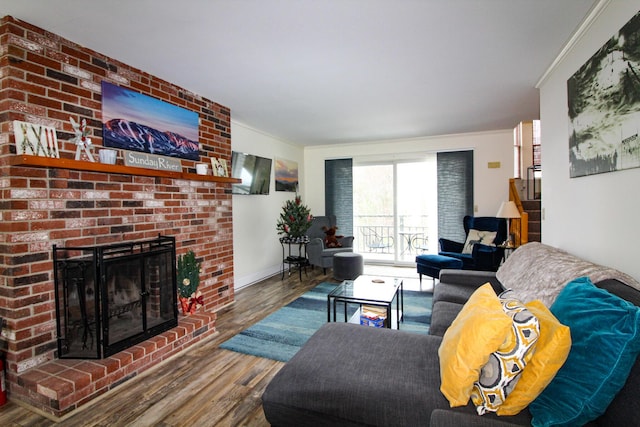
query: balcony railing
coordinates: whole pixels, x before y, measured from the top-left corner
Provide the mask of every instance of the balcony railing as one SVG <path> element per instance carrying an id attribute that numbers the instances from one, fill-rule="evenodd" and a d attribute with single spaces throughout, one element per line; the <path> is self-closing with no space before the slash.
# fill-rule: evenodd
<path id="1" fill-rule="evenodd" d="M 428 251 L 429 236 L 428 227 L 426 223 L 427 215 L 413 216 L 399 216 L 398 221 L 398 232 L 395 231 L 393 216 L 354 216 L 354 250 L 359 253 L 373 255 L 377 258 L 393 260 L 396 252 L 400 260 L 413 260 L 414 255 Z"/>

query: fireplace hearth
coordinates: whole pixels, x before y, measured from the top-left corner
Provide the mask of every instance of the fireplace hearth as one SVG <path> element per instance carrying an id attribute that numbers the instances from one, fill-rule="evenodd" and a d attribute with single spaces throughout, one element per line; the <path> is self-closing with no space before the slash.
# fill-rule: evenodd
<path id="1" fill-rule="evenodd" d="M 157 239 L 101 246 L 83 247 L 53 247 L 56 305 L 58 357 L 74 359 L 98 359 L 107 357 L 177 326 L 177 290 L 175 264 L 176 255 L 175 238 L 160 235 Z"/>

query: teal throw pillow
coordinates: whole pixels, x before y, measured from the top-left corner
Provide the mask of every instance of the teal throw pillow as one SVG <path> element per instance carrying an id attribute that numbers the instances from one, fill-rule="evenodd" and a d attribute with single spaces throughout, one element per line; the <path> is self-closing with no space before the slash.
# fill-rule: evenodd
<path id="1" fill-rule="evenodd" d="M 568 283 L 558 296 L 550 310 L 561 323 L 570 327 L 572 346 L 567 359 L 552 381 L 530 405 L 529 409 L 533 417 L 532 425 L 536 427 L 557 425 L 566 426 L 580 426 L 602 415 L 617 393 L 623 387 L 640 350 L 640 311 L 638 307 L 629 302 L 595 286 L 587 276 Z"/>

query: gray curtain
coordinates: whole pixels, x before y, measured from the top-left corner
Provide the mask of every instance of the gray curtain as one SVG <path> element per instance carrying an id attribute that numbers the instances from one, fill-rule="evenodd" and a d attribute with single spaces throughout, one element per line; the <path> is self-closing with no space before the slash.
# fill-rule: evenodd
<path id="1" fill-rule="evenodd" d="M 463 227 L 463 219 L 465 215 L 473 215 L 473 150 L 468 151 L 446 152 L 437 153 L 438 199 L 438 234 L 440 238 L 445 238 L 463 243 L 466 238 Z"/>
<path id="2" fill-rule="evenodd" d="M 437 153 L 438 197 L 438 235 L 448 239 L 463 242 L 465 238 L 463 226 L 463 216 L 468 215 L 473 215 L 473 150 L 466 151 L 446 152 Z M 353 235 L 353 196 L 352 159 L 325 160 L 325 215 L 336 215 L 338 226 L 342 235 Z"/>
<path id="3" fill-rule="evenodd" d="M 339 228 L 339 235 L 353 236 L 353 188 L 352 159 L 347 159 L 325 160 L 325 216 L 334 215 L 336 218 L 336 224 Z"/>

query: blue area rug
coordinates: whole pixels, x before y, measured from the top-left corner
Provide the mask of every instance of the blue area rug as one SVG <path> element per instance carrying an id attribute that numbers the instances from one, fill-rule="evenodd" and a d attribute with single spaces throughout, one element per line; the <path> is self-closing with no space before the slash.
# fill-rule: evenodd
<path id="1" fill-rule="evenodd" d="M 285 362 L 289 360 L 320 327 L 327 322 L 327 296 L 338 284 L 324 282 L 289 304 L 221 344 L 220 348 Z M 404 290 L 404 310 L 403 315 L 404 321 L 400 325 L 401 330 L 424 334 L 428 334 L 431 317 L 432 294 L 427 292 L 410 291 Z M 339 305 L 337 318 L 341 321 L 343 311 Z M 356 310 L 357 306 L 349 307 L 349 315 Z"/>

